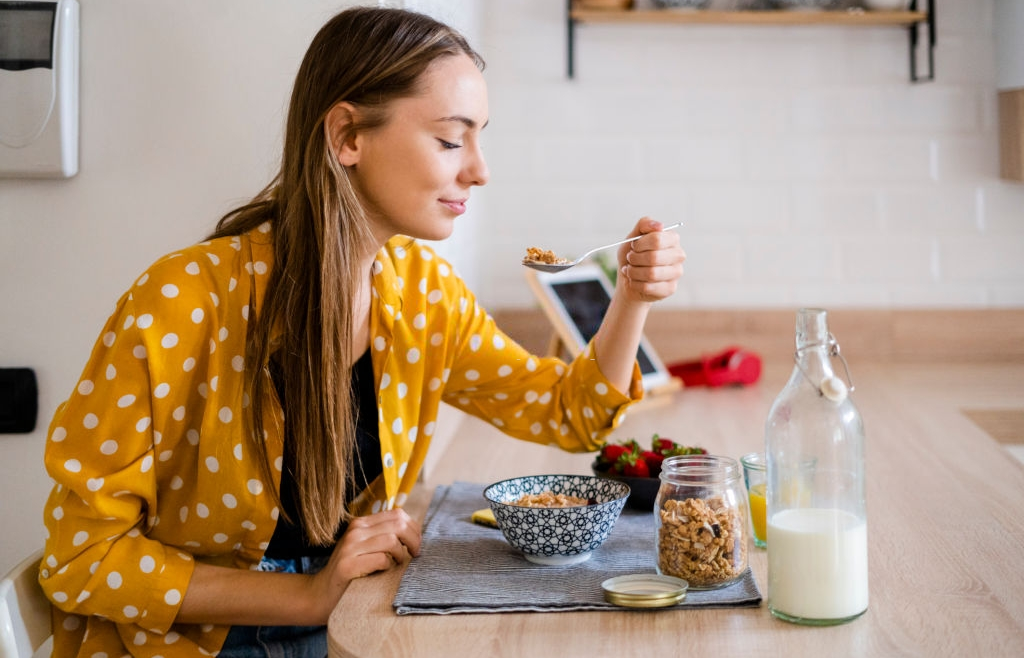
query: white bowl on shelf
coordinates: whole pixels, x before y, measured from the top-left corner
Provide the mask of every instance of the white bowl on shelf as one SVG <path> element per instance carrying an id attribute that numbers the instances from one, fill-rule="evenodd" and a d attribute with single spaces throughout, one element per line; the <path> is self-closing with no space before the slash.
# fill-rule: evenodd
<path id="1" fill-rule="evenodd" d="M 904 11 L 908 10 L 910 2 L 909 0 L 864 0 L 864 4 L 869 10 L 880 11 Z"/>
<path id="2" fill-rule="evenodd" d="M 705 9 L 711 4 L 711 0 L 653 0 L 654 5 L 658 8 L 663 9 L 681 9 L 685 10 L 690 9 Z"/>
<path id="3" fill-rule="evenodd" d="M 837 9 L 840 5 L 839 0 L 774 0 L 774 4 L 781 9 L 804 11 L 814 11 L 830 9 Z"/>

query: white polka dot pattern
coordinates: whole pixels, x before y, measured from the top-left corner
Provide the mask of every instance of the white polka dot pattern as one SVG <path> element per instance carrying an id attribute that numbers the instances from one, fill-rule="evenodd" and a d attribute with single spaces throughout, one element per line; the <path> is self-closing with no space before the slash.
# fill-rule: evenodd
<path id="1" fill-rule="evenodd" d="M 218 239 L 182 250 L 157 261 L 118 302 L 71 397 L 56 411 L 46 449 L 46 467 L 56 483 L 46 506 L 48 564 L 42 587 L 66 612 L 89 615 L 85 624 L 59 624 L 54 632 L 88 634 L 90 654 L 122 655 L 121 636 L 140 641 L 146 655 L 183 656 L 217 649 L 226 627 L 175 626 L 175 635 L 168 634 L 189 581 L 193 555 L 199 554 L 252 568 L 270 541 L 279 513 L 265 487 L 277 487 L 282 455 L 280 409 L 269 408 L 264 443 L 276 479 L 268 484 L 246 451 L 252 450 L 243 432 L 245 341 L 250 295 L 255 294 L 257 312 L 273 259 L 267 226 L 240 238 Z M 629 399 L 607 384 L 592 358 L 579 360 L 569 369 L 558 359 L 533 357 L 501 332 L 446 263 L 428 248 L 398 237 L 374 260 L 370 350 L 379 384 L 379 422 L 384 471 L 353 508 L 360 515 L 402 504 L 415 484 L 436 425 L 437 410 L 443 400 L 490 421 L 515 437 L 575 450 L 596 448 L 595 439 L 613 427 Z M 638 375 L 630 396 L 640 397 Z M 119 635 L 115 624 L 135 630 Z"/>

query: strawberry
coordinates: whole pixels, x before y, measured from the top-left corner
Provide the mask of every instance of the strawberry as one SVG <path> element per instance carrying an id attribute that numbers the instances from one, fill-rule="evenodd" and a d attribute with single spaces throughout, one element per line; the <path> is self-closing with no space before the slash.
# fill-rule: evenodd
<path id="1" fill-rule="evenodd" d="M 640 455 L 631 454 L 620 458 L 622 465 L 622 473 L 627 476 L 634 477 L 650 477 L 650 471 L 647 463 Z"/>
<path id="2" fill-rule="evenodd" d="M 657 453 L 663 456 L 667 455 L 676 445 L 672 439 L 660 437 L 658 434 L 654 434 L 652 441 L 652 450 Z"/>
<path id="3" fill-rule="evenodd" d="M 637 454 L 643 449 L 636 439 L 631 438 L 621 442 L 621 445 L 627 448 L 629 452 Z"/>
<path id="4" fill-rule="evenodd" d="M 618 444 L 607 444 L 601 448 L 598 460 L 599 465 L 612 465 L 616 464 L 622 455 L 631 453 L 631 449 L 626 446 Z"/>
<path id="5" fill-rule="evenodd" d="M 650 477 L 657 477 L 660 473 L 664 456 L 654 451 L 641 451 L 640 456 L 647 465 Z"/>
<path id="6" fill-rule="evenodd" d="M 596 461 L 595 469 L 615 475 L 627 475 L 633 477 L 659 477 L 663 460 L 667 457 L 679 455 L 706 454 L 706 450 L 699 447 L 690 447 L 675 442 L 671 439 L 654 434 L 652 438 L 651 449 L 644 449 L 637 440 L 631 438 L 617 443 L 609 443 L 601 448 Z"/>
<path id="7" fill-rule="evenodd" d="M 666 456 L 689 455 L 694 455 L 707 454 L 707 450 L 700 447 L 691 447 L 682 445 L 678 445 Z"/>

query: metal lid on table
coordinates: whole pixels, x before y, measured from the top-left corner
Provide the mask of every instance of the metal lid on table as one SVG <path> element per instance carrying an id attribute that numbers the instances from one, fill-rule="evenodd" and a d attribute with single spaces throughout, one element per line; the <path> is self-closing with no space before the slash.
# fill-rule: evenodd
<path id="1" fill-rule="evenodd" d="M 607 602 L 624 607 L 645 608 L 667 607 L 676 605 L 686 598 L 688 587 L 687 581 L 671 576 L 656 574 L 636 574 L 611 578 L 603 582 L 604 597 Z"/>

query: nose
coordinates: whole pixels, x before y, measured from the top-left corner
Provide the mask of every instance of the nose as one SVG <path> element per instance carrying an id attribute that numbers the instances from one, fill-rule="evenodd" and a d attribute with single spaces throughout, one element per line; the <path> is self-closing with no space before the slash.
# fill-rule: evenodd
<path id="1" fill-rule="evenodd" d="M 489 181 L 490 175 L 482 150 L 479 146 L 475 146 L 469 155 L 468 159 L 463 168 L 462 175 L 463 180 L 467 185 L 483 186 Z"/>

